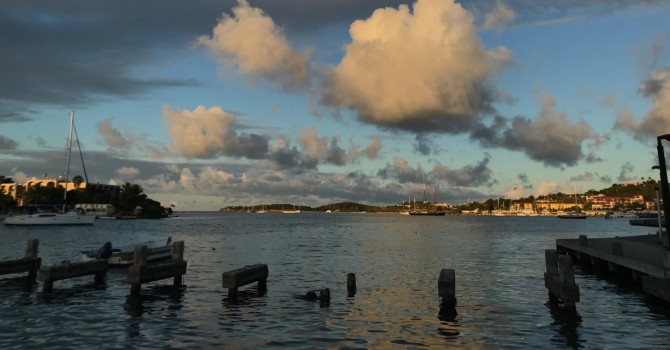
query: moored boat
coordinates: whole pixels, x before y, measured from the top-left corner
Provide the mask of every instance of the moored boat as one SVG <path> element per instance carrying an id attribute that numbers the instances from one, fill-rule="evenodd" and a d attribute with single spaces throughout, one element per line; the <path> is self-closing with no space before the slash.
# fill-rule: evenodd
<path id="1" fill-rule="evenodd" d="M 86 215 L 83 209 L 79 208 L 75 208 L 74 210 L 66 211 L 67 194 L 70 169 L 70 162 L 72 147 L 72 135 L 74 127 L 74 113 L 70 111 L 69 141 L 68 144 L 68 158 L 65 182 L 63 188 L 64 192 L 62 209 L 61 212 L 44 212 L 36 208 L 36 212 L 8 217 L 4 220 L 4 225 L 23 226 L 45 226 L 68 225 L 92 225 L 95 220 L 95 216 Z"/>
<path id="2" fill-rule="evenodd" d="M 87 215 L 80 210 L 74 210 L 63 213 L 43 212 L 39 211 L 35 213 L 22 215 L 9 216 L 4 220 L 4 224 L 8 226 L 46 226 L 69 225 L 92 225 L 96 217 Z"/>
<path id="3" fill-rule="evenodd" d="M 159 241 L 150 241 L 142 242 L 132 245 L 113 247 L 110 242 L 106 242 L 103 246 L 96 250 L 91 250 L 81 251 L 81 255 L 82 261 L 88 261 L 100 259 L 106 259 L 110 267 L 126 267 L 133 264 L 134 254 L 134 250 L 137 245 L 146 245 L 148 249 L 147 252 L 147 262 L 153 262 L 170 259 L 172 255 L 171 246 L 172 240 L 170 236 L 165 244 Z"/>

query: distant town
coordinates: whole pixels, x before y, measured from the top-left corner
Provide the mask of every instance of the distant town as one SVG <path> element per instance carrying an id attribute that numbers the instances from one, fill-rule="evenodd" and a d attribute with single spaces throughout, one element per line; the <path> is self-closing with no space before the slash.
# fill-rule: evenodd
<path id="1" fill-rule="evenodd" d="M 507 198 L 495 198 L 456 205 L 444 203 L 405 201 L 387 206 L 374 206 L 351 202 L 333 203 L 317 207 L 304 206 L 283 203 L 279 204 L 261 204 L 250 206 L 230 206 L 220 209 L 221 212 L 281 212 L 294 213 L 298 211 L 315 212 L 401 212 L 415 208 L 430 206 L 444 210 L 453 215 L 485 215 L 508 216 L 553 216 L 572 211 L 580 211 L 590 216 L 605 216 L 612 213 L 633 216 L 637 213 L 657 211 L 657 189 L 660 185 L 658 181 L 649 178 L 638 182 L 615 184 L 602 190 L 590 190 L 584 193 L 558 193 L 539 196 L 513 199 Z"/>
<path id="2" fill-rule="evenodd" d="M 434 208 L 452 215 L 540 216 L 553 216 L 572 211 L 578 211 L 590 216 L 602 216 L 612 213 L 632 215 L 636 213 L 657 211 L 657 190 L 660 186 L 659 182 L 650 178 L 635 182 L 615 184 L 607 188 L 598 190 L 593 189 L 582 193 L 559 193 L 521 198 L 495 198 L 458 204 L 422 201 L 405 201 L 385 206 L 379 206 L 350 202 L 332 203 L 316 207 L 283 203 L 229 206 L 219 209 L 220 212 L 277 212 L 290 213 L 311 212 L 402 212 L 422 208 Z M 138 208 L 143 209 L 143 214 L 159 218 L 172 210 L 168 207 L 162 207 L 160 203 L 152 200 L 145 195 L 141 186 L 128 183 L 122 186 L 87 183 L 81 176 L 75 176 L 70 182 L 59 179 L 40 179 L 32 178 L 20 184 L 14 183 L 11 178 L 0 176 L 0 213 L 7 213 L 28 205 L 47 204 L 62 204 L 62 193 L 65 188 L 72 193 L 66 204 L 70 207 L 80 206 L 93 213 L 100 210 L 106 211 L 103 215 L 140 215 Z"/>

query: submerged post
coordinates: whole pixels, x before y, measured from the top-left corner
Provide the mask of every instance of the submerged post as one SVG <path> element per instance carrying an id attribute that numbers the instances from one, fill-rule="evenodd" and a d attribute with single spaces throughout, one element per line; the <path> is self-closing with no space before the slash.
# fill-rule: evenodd
<path id="1" fill-rule="evenodd" d="M 134 270 L 139 274 L 141 270 L 142 266 L 144 266 L 146 262 L 146 257 L 148 250 L 147 245 L 137 245 L 134 250 L 133 265 L 129 269 L 129 271 Z M 136 279 L 131 282 L 131 294 L 139 295 L 141 292 L 141 278 Z"/>
<path id="2" fill-rule="evenodd" d="M 41 259 L 38 260 L 38 253 L 39 239 L 29 239 L 27 243 L 26 251 L 24 256 L 24 260 L 28 260 L 36 262 L 32 266 L 28 272 L 28 279 L 35 282 L 41 263 Z"/>
<path id="3" fill-rule="evenodd" d="M 546 271 L 544 275 L 545 285 L 549 292 L 550 302 L 556 302 L 560 299 L 565 307 L 574 307 L 579 300 L 579 287 L 575 284 L 574 269 L 573 271 L 572 257 L 568 255 L 559 255 L 555 249 L 545 249 Z"/>
<path id="4" fill-rule="evenodd" d="M 171 252 L 172 254 L 172 259 L 176 261 L 183 261 L 184 251 L 184 241 L 178 241 L 173 243 L 172 244 Z M 183 276 L 180 274 L 175 274 L 173 284 L 176 287 L 181 287 L 183 280 Z"/>
<path id="5" fill-rule="evenodd" d="M 438 295 L 441 300 L 441 308 L 451 308 L 455 307 L 456 303 L 455 288 L 455 269 L 442 269 L 439 276 L 438 281 Z"/>
<path id="6" fill-rule="evenodd" d="M 353 273 L 348 273 L 347 276 L 347 284 L 348 296 L 351 297 L 355 296 L 357 290 L 356 281 L 356 275 Z"/>

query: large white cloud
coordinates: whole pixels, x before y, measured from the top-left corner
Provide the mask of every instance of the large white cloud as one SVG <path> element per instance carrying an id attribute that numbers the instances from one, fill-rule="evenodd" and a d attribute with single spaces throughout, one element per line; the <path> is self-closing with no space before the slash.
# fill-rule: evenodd
<path id="1" fill-rule="evenodd" d="M 463 132 L 468 130 L 472 119 L 482 112 L 491 110 L 492 92 L 489 86 L 489 79 L 502 67 L 512 62 L 511 52 L 503 48 L 487 52 L 478 38 L 472 15 L 452 0 L 418 0 L 411 9 L 404 4 L 396 8 L 377 9 L 368 19 L 355 21 L 350 28 L 351 43 L 346 46 L 343 60 L 331 71 L 323 92 L 322 101 L 328 106 L 349 108 L 355 111 L 361 121 L 389 128 L 421 132 Z"/>
<path id="2" fill-rule="evenodd" d="M 272 81 L 287 89 L 293 89 L 303 86 L 308 82 L 310 74 L 309 63 L 309 51 L 297 52 L 289 44 L 281 28 L 275 25 L 274 21 L 261 10 L 250 6 L 246 0 L 238 0 L 238 6 L 232 9 L 233 16 L 225 14 L 214 29 L 211 37 L 203 36 L 198 39 L 198 43 L 208 48 L 224 66 L 235 68 L 240 73 L 263 77 Z"/>

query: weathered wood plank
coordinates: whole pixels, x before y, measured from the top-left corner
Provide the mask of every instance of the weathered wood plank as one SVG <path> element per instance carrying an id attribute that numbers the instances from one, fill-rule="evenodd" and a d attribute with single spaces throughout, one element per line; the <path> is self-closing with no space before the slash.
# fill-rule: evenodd
<path id="1" fill-rule="evenodd" d="M 45 267 L 42 267 L 39 272 L 39 281 L 54 281 L 90 275 L 102 272 L 106 272 L 108 269 L 108 264 L 106 260 L 95 260 L 91 261 L 70 263 Z"/>
<path id="2" fill-rule="evenodd" d="M 169 260 L 156 263 L 137 266 L 134 265 L 128 268 L 128 281 L 132 284 L 138 284 L 156 281 L 186 274 L 187 261 Z"/>
<path id="3" fill-rule="evenodd" d="M 19 259 L 3 261 L 0 262 L 0 275 L 16 273 L 29 272 L 32 270 L 38 270 L 41 264 L 41 258 L 33 259 L 24 259 Z"/>
<path id="4" fill-rule="evenodd" d="M 38 239 L 28 239 L 26 249 L 23 259 L 17 259 L 4 261 L 0 261 L 0 275 L 17 273 L 28 272 L 28 278 L 34 281 L 37 277 L 37 273 L 41 265 L 41 258 L 37 258 L 39 241 Z"/>
<path id="5" fill-rule="evenodd" d="M 225 288 L 237 288 L 258 281 L 264 281 L 267 279 L 269 272 L 266 264 L 257 264 L 255 265 L 247 266 L 237 269 L 225 272 L 222 275 L 222 286 Z"/>
<path id="6" fill-rule="evenodd" d="M 90 275 L 95 275 L 95 283 L 103 283 L 105 274 L 108 270 L 108 264 L 106 260 L 95 260 L 83 262 L 69 263 L 46 267 L 42 267 L 39 271 L 39 280 L 43 282 L 43 292 L 51 292 L 54 281 Z"/>

